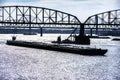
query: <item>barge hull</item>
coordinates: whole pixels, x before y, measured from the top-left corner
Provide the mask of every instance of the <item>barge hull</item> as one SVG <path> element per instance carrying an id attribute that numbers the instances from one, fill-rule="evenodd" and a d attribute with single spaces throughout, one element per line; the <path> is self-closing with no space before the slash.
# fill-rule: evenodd
<path id="1" fill-rule="evenodd" d="M 8 40 L 7 43 L 8 45 L 12 45 L 25 47 L 36 48 L 50 50 L 64 52 L 73 53 L 85 55 L 103 55 L 108 51 L 105 49 L 101 49 L 91 48 L 85 49 L 79 48 L 75 48 L 64 46 L 58 45 L 60 44 L 57 45 L 44 43 L 38 42 L 32 42 L 20 41 L 16 41 Z"/>

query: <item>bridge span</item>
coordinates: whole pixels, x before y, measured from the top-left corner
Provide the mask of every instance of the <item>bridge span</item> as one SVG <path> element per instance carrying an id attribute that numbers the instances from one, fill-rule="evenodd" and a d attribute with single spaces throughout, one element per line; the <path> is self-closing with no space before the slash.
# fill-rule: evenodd
<path id="1" fill-rule="evenodd" d="M 120 9 L 116 10 L 109 11 L 93 15 L 89 17 L 88 18 L 84 23 L 81 23 L 79 19 L 75 16 L 71 14 L 56 10 L 47 8 L 31 6 L 0 6 L 0 28 L 10 29 L 12 28 L 23 29 L 27 28 L 31 34 L 31 29 L 35 29 L 50 28 L 56 28 L 54 29 L 63 28 L 63 29 L 74 28 L 72 29 L 80 28 L 80 35 L 84 35 L 84 30 L 86 29 L 90 29 L 92 32 L 92 29 L 95 29 L 97 33 L 99 30 L 100 29 L 120 29 Z"/>
<path id="2" fill-rule="evenodd" d="M 120 9 L 116 9 L 118 10 L 113 10 L 101 13 L 93 15 L 89 17 L 88 18 L 84 23 L 86 28 L 87 28 L 95 29 L 96 27 L 96 31 L 98 34 L 98 30 L 101 29 L 105 29 L 116 30 L 114 29 L 118 30 L 119 29 L 120 31 Z"/>
<path id="3" fill-rule="evenodd" d="M 81 23 L 77 17 L 71 14 L 56 10 L 52 9 L 45 8 L 41 7 L 29 6 L 0 6 L 0 27 L 3 28 L 29 28 L 30 31 L 32 27 L 33 28 L 64 28 L 62 29 L 67 28 L 79 28 Z"/>

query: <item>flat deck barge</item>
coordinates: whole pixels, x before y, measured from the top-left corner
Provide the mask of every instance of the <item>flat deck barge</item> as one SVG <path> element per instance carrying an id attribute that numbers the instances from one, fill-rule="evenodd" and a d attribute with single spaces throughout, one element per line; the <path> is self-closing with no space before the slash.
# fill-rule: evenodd
<path id="1" fill-rule="evenodd" d="M 99 49 L 87 47 L 87 48 L 82 47 L 82 48 L 77 47 L 73 47 L 65 45 L 56 44 L 52 44 L 39 42 L 34 42 L 20 41 L 8 40 L 6 44 L 11 45 L 19 46 L 26 47 L 36 48 L 50 50 L 64 52 L 73 53 L 85 55 L 104 55 L 107 51 L 107 49 Z"/>
<path id="2" fill-rule="evenodd" d="M 116 41 L 120 41 L 120 38 L 114 38 L 111 40 Z"/>

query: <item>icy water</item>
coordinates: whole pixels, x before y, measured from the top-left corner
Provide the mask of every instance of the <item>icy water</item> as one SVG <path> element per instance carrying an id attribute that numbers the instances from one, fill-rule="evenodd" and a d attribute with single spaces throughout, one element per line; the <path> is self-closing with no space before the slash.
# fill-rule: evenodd
<path id="1" fill-rule="evenodd" d="M 111 41 L 111 39 L 93 39 L 92 38 L 90 47 L 91 46 L 93 47 L 104 48 L 108 49 L 108 52 L 104 55 L 106 56 L 86 56 L 75 54 L 61 52 L 53 51 L 38 49 L 29 48 L 21 47 L 6 45 L 6 40 L 12 39 L 11 38 L 12 34 L 4 35 L 5 34 L 0 34 L 0 80 L 120 80 L 120 42 L 118 41 Z M 40 35 L 35 35 L 29 36 L 27 35 L 25 36 L 21 34 L 19 35 L 17 35 L 17 40 L 36 41 L 41 41 L 46 42 L 46 41 L 50 42 L 52 40 L 56 40 L 56 37 L 60 35 L 58 34 L 46 34 L 42 37 L 38 36 Z M 62 38 L 63 39 L 69 35 L 65 35 L 61 34 Z"/>

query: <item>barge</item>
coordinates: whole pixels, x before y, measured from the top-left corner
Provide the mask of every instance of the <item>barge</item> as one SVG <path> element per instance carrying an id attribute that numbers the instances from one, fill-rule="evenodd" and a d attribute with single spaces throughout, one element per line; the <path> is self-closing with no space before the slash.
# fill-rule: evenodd
<path id="1" fill-rule="evenodd" d="M 120 41 L 120 38 L 113 38 L 112 41 Z"/>
<path id="2" fill-rule="evenodd" d="M 107 49 L 101 49 L 86 47 L 87 48 L 81 47 L 83 48 L 68 46 L 68 45 L 54 44 L 45 43 L 39 42 L 34 42 L 20 41 L 12 40 L 8 40 L 6 44 L 11 45 L 19 46 L 26 47 L 36 48 L 50 50 L 64 52 L 73 53 L 85 55 L 104 55 L 107 51 Z"/>

